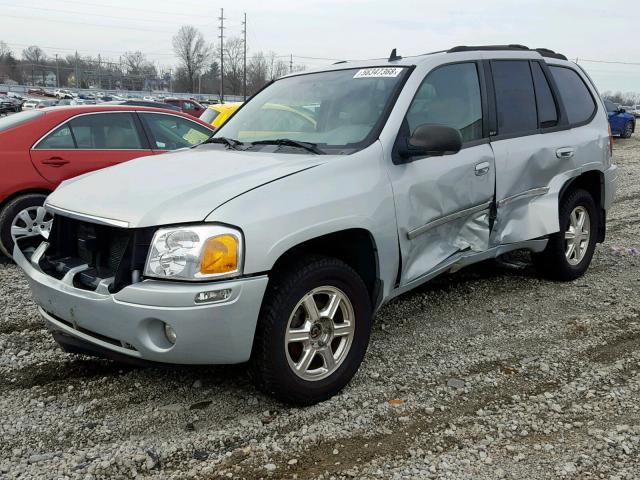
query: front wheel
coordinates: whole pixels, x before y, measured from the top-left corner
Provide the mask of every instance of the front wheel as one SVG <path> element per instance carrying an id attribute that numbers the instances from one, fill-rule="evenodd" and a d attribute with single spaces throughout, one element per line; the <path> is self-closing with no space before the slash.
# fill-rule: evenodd
<path id="1" fill-rule="evenodd" d="M 253 377 L 259 389 L 285 402 L 300 405 L 310 405 L 328 399 L 340 391 L 353 377 L 362 361 L 368 344 L 371 327 L 372 310 L 367 288 L 358 274 L 342 261 L 331 257 L 309 256 L 291 265 L 287 272 L 275 275 L 268 288 L 256 332 L 251 362 Z"/>
<path id="2" fill-rule="evenodd" d="M 597 211 L 592 197 L 586 190 L 578 189 L 565 196 L 561 203 L 559 213 L 560 231 L 550 236 L 548 243 L 544 251 L 532 255 L 533 262 L 538 270 L 545 276 L 552 279 L 564 281 L 573 280 L 583 275 L 589 266 L 595 249 L 598 227 Z"/>
<path id="3" fill-rule="evenodd" d="M 20 196 L 10 201 L 0 212 L 0 251 L 10 258 L 12 258 L 13 248 L 16 240 L 23 237 L 38 236 L 48 237 L 52 222 L 52 215 L 47 212 L 43 205 L 47 195 L 34 193 Z"/>

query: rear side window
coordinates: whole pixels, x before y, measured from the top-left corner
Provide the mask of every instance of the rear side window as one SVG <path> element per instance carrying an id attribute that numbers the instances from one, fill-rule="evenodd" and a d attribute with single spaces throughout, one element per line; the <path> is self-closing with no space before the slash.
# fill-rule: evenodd
<path id="1" fill-rule="evenodd" d="M 556 104 L 551 89 L 540 64 L 532 61 L 531 65 L 535 89 L 538 114 L 538 119 L 540 128 L 546 128 L 555 126 L 558 122 L 558 114 Z"/>
<path id="2" fill-rule="evenodd" d="M 567 113 L 569 124 L 579 124 L 587 121 L 594 115 L 596 108 L 596 104 L 587 87 L 581 77 L 572 69 L 564 67 L 554 66 L 549 66 L 558 89 Z"/>
<path id="3" fill-rule="evenodd" d="M 75 149 L 75 143 L 68 123 L 65 123 L 50 134 L 38 144 L 37 149 Z"/>
<path id="4" fill-rule="evenodd" d="M 220 112 L 217 111 L 210 108 L 208 108 L 201 114 L 200 119 L 203 121 L 210 124 L 213 123 L 213 122 L 220 113 Z"/>
<path id="5" fill-rule="evenodd" d="M 531 132 L 537 130 L 538 126 L 536 100 L 530 66 L 528 61 L 513 60 L 499 60 L 491 63 L 494 82 L 499 135 L 508 135 Z"/>

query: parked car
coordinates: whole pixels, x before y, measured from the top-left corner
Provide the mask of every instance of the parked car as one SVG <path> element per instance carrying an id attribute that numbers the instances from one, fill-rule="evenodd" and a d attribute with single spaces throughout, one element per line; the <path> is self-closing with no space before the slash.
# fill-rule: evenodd
<path id="1" fill-rule="evenodd" d="M 35 98 L 31 98 L 26 101 L 21 107 L 26 110 L 31 109 L 40 109 L 57 105 L 57 101 L 51 100 L 41 99 Z"/>
<path id="2" fill-rule="evenodd" d="M 42 206 L 47 194 L 55 189 L 59 183 L 72 177 L 139 157 L 191 146 L 209 138 L 213 131 L 210 126 L 185 114 L 152 108 L 113 105 L 34 109 L 0 119 L 0 156 L 3 166 L 3 173 L 0 177 L 0 252 L 10 256 L 15 239 L 46 232 L 50 226 L 51 217 L 45 214 Z"/>
<path id="3" fill-rule="evenodd" d="M 206 109 L 196 101 L 192 99 L 169 98 L 165 98 L 163 103 L 165 103 L 179 107 L 181 111 L 195 117 L 199 117 L 203 112 Z"/>
<path id="4" fill-rule="evenodd" d="M 3 108 L 11 112 L 18 112 L 22 110 L 22 101 L 14 97 L 2 94 L 0 94 L 0 104 L 2 104 Z"/>
<path id="5" fill-rule="evenodd" d="M 204 110 L 200 116 L 201 120 L 217 128 L 223 125 L 227 119 L 236 112 L 238 108 L 242 105 L 242 102 L 232 102 L 234 103 L 214 104 L 208 105 L 208 107 Z"/>
<path id="6" fill-rule="evenodd" d="M 636 121 L 635 116 L 630 113 L 627 113 L 626 109 L 608 100 L 605 100 L 605 104 L 608 115 L 609 122 L 612 134 L 625 138 L 630 138 L 635 130 Z"/>
<path id="7" fill-rule="evenodd" d="M 13 256 L 25 273 L 40 311 L 56 340 L 68 351 L 123 360 L 186 364 L 249 363 L 258 388 L 284 401 L 306 405 L 332 397 L 350 381 L 364 358 L 375 312 L 388 301 L 438 275 L 515 250 L 528 249 L 542 276 L 564 281 L 576 279 L 588 269 L 597 243 L 605 239 L 606 215 L 614 198 L 617 171 L 612 162 L 606 111 L 592 82 L 578 66 L 555 52 L 515 46 L 456 47 L 447 51 L 402 59 L 393 52 L 389 59 L 336 64 L 317 72 L 294 73 L 274 82 L 254 96 L 204 144 L 157 158 L 147 157 L 65 182 L 46 201 L 46 211 L 55 215 L 48 241 L 35 237 L 19 239 Z M 315 103 L 319 105 L 312 124 L 291 113 Z"/>
<path id="8" fill-rule="evenodd" d="M 65 89 L 56 89 L 54 93 L 57 99 L 73 99 L 74 97 L 73 93 L 69 90 Z"/>
<path id="9" fill-rule="evenodd" d="M 640 105 L 634 105 L 631 111 L 628 112 L 632 114 L 637 118 L 640 117 Z"/>

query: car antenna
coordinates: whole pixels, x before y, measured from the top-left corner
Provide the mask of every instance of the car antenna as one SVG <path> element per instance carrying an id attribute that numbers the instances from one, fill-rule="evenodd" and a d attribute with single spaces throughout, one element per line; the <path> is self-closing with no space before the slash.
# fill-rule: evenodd
<path id="1" fill-rule="evenodd" d="M 393 48 L 388 60 L 389 62 L 398 60 L 402 59 L 402 56 L 398 56 L 397 53 L 397 49 L 395 48 Z"/>

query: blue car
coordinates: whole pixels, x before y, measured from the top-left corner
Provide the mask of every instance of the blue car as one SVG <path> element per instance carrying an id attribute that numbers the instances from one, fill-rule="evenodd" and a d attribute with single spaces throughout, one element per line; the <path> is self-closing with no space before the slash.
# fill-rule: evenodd
<path id="1" fill-rule="evenodd" d="M 608 114 L 608 118 L 612 134 L 625 138 L 630 138 L 635 130 L 636 120 L 633 114 L 628 113 L 618 105 L 610 101 L 606 100 L 604 101 Z"/>

